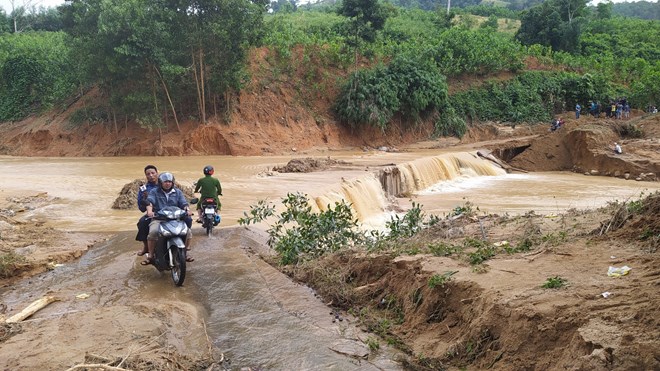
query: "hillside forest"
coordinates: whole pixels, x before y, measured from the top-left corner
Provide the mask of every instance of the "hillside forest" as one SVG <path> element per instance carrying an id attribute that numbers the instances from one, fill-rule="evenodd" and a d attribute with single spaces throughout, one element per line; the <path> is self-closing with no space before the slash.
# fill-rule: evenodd
<path id="1" fill-rule="evenodd" d="M 189 122 L 230 122 L 241 90 L 262 88 L 274 81 L 288 81 L 296 87 L 298 101 L 310 110 L 316 109 L 309 99 L 329 101 L 336 122 L 351 128 L 372 126 L 385 130 L 395 119 L 412 129 L 422 121 L 433 124 L 435 136 L 462 136 L 472 123 L 485 121 L 545 123 L 556 113 L 597 102 L 605 104 L 624 97 L 633 108 L 645 109 L 660 103 L 660 25 L 657 2 L 588 5 L 585 0 L 551 0 L 543 2 L 452 2 L 453 8 L 442 2 L 410 1 L 345 0 L 302 5 L 290 0 L 269 3 L 265 0 L 69 0 L 55 9 L 17 7 L 8 14 L 0 10 L 0 122 L 16 122 L 52 109 L 65 109 L 94 89 L 101 98 L 76 110 L 70 117 L 70 125 L 106 125 L 115 130 L 128 124 L 153 129 Z M 250 52 L 259 49 L 265 52 L 269 67 L 256 79 L 248 68 Z M 452 90 L 449 82 L 475 77 L 483 83 Z"/>

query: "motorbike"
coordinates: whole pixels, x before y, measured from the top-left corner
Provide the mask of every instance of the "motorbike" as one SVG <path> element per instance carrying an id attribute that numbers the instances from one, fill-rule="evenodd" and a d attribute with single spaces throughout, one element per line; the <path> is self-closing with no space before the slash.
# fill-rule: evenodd
<path id="1" fill-rule="evenodd" d="M 202 227 L 205 228 L 207 236 L 211 236 L 212 234 L 213 228 L 219 224 L 221 219 L 220 215 L 218 213 L 218 206 L 213 198 L 204 198 L 201 205 L 203 212 L 202 223 Z"/>
<path id="2" fill-rule="evenodd" d="M 186 270 L 186 249 L 185 242 L 188 231 L 188 227 L 184 220 L 188 216 L 186 211 L 175 206 L 168 206 L 156 212 L 154 218 L 161 221 L 158 228 L 158 239 L 156 244 L 154 258 L 152 264 L 161 272 L 169 269 L 173 281 L 176 286 L 181 286 L 185 280 Z"/>

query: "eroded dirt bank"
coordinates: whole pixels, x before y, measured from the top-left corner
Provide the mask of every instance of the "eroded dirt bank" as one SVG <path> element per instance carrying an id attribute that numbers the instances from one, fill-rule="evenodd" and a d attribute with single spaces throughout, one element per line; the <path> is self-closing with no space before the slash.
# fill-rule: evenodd
<path id="1" fill-rule="evenodd" d="M 365 326 L 377 333 L 388 343 L 398 344 L 414 356 L 413 369 L 449 369 L 606 370 L 657 369 L 660 365 L 660 299 L 657 294 L 657 284 L 660 242 L 660 194 L 655 193 L 634 212 L 621 205 L 586 212 L 574 210 L 560 215 L 537 215 L 533 213 L 513 218 L 495 215 L 480 215 L 473 210 L 456 219 L 448 219 L 406 242 L 377 254 L 349 251 L 289 270 L 290 276 L 314 286 L 328 301 L 359 315 Z M 629 274 L 618 278 L 608 276 L 608 268 L 613 267 L 633 267 Z M 560 288 L 543 288 L 549 282 L 561 282 Z"/>

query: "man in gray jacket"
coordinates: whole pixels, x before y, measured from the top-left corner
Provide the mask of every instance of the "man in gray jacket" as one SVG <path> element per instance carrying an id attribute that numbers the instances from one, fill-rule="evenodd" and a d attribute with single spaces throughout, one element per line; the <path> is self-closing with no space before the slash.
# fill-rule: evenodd
<path id="1" fill-rule="evenodd" d="M 159 187 L 149 192 L 147 199 L 146 213 L 147 217 L 153 218 L 156 212 L 165 207 L 170 206 L 176 206 L 186 211 L 188 215 L 192 215 L 189 205 L 182 192 L 174 186 L 174 176 L 168 172 L 163 172 L 158 177 L 158 181 Z M 151 264 L 154 256 L 156 242 L 158 239 L 158 228 L 161 220 L 152 219 L 149 226 L 149 233 L 147 238 L 148 252 L 148 257 L 140 264 L 145 265 Z M 186 238 L 186 248 L 190 251 L 190 243 L 192 235 L 190 227 Z M 187 256 L 186 261 L 190 262 L 194 261 L 193 257 Z"/>

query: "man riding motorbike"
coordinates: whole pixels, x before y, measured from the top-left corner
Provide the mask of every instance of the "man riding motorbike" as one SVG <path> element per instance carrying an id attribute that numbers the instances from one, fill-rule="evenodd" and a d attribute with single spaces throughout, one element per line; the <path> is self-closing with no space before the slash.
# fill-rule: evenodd
<path id="1" fill-rule="evenodd" d="M 159 188 L 150 192 L 147 198 L 146 215 L 152 219 L 149 225 L 149 233 L 147 238 L 148 252 L 147 259 L 140 264 L 147 265 L 151 264 L 154 256 L 155 246 L 158 239 L 158 228 L 161 221 L 153 218 L 156 212 L 165 207 L 170 206 L 176 206 L 186 211 L 188 215 L 192 215 L 189 205 L 181 191 L 174 184 L 174 176 L 168 172 L 159 174 L 158 179 Z M 187 250 L 190 250 L 190 243 L 192 234 L 189 228 L 185 243 Z M 192 257 L 188 255 L 186 261 L 191 262 L 195 260 Z"/>
<path id="2" fill-rule="evenodd" d="M 199 179 L 194 190 L 195 193 L 199 192 L 201 193 L 200 200 L 203 200 L 207 198 L 213 198 L 215 203 L 220 211 L 221 205 L 218 196 L 222 194 L 222 188 L 218 178 L 213 177 L 214 169 L 212 165 L 208 165 L 203 168 L 204 177 Z M 202 202 L 197 203 L 198 217 L 198 222 L 201 222 L 203 210 L 202 206 Z"/>

